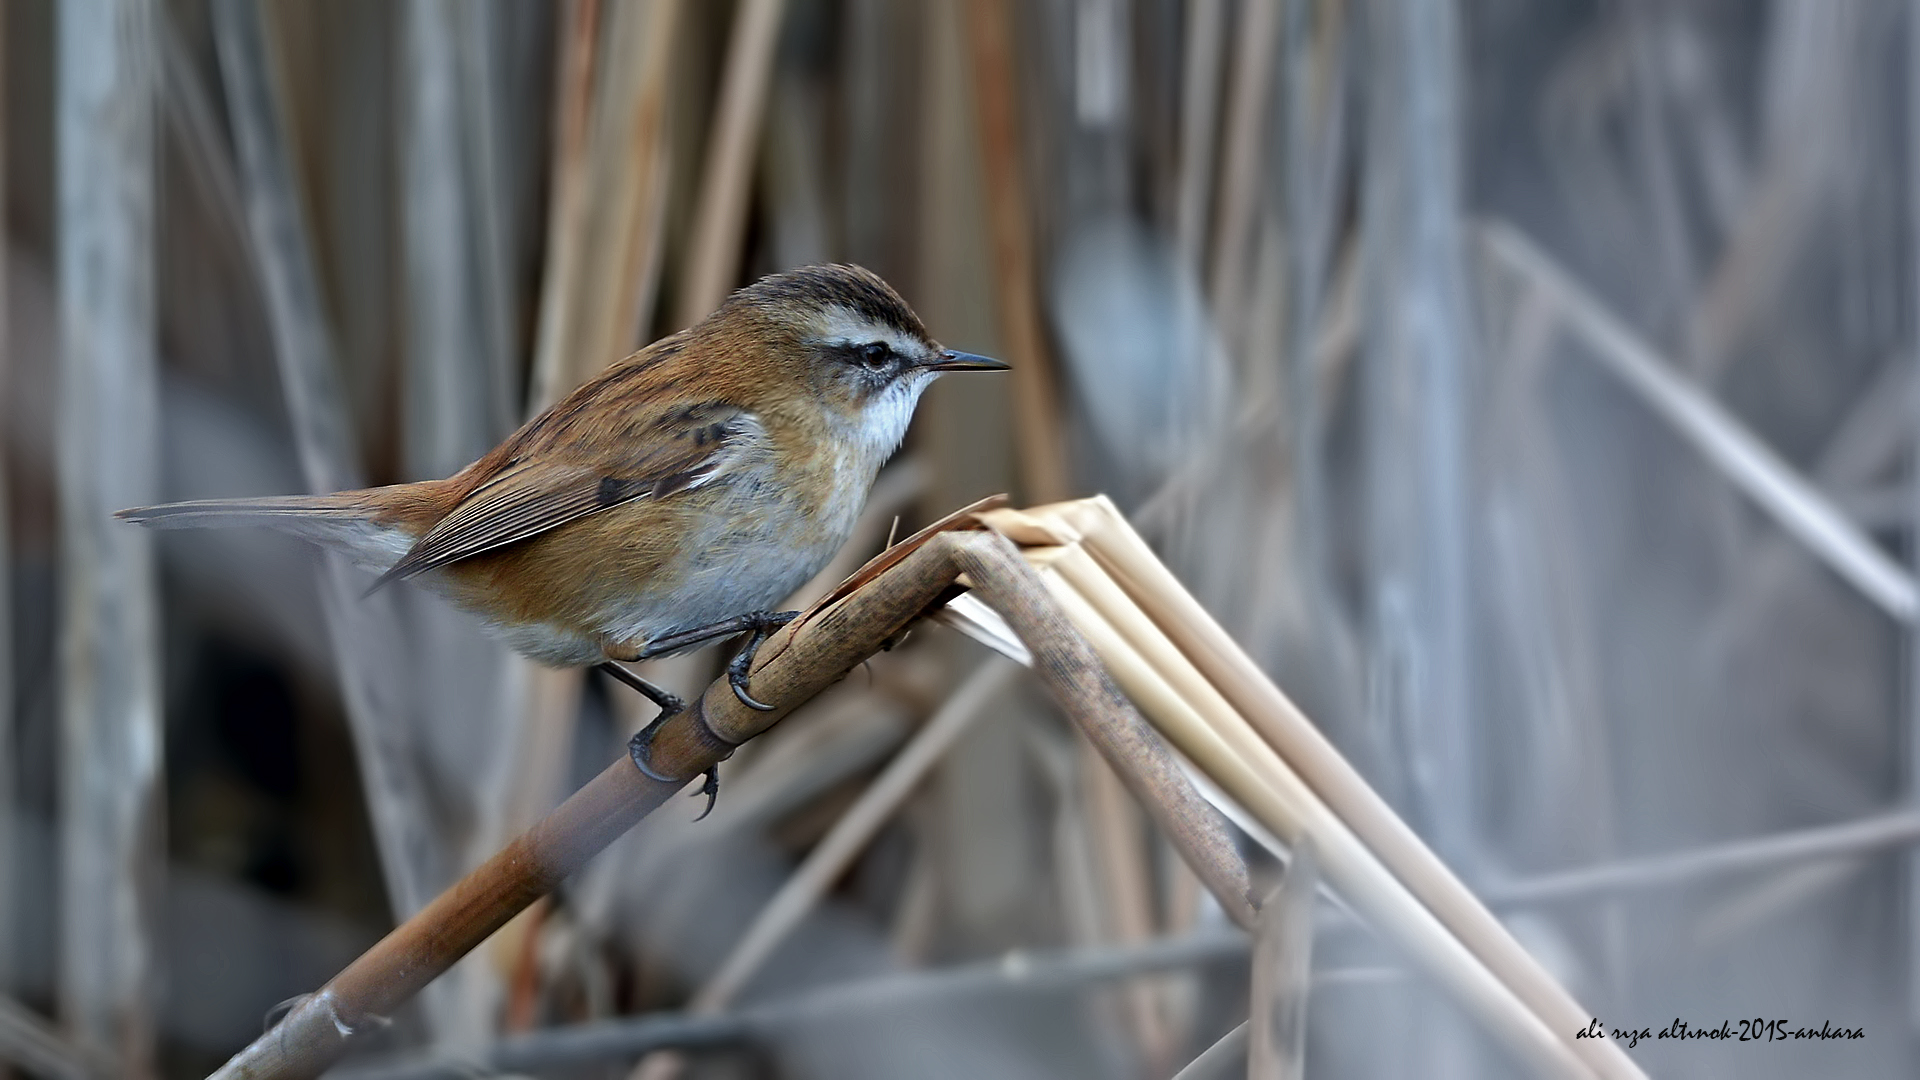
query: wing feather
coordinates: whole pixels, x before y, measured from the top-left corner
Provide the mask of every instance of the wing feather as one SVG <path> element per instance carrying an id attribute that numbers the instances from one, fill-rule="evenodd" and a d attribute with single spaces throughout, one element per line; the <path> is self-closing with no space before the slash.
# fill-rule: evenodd
<path id="1" fill-rule="evenodd" d="M 560 525 L 641 498 L 664 498 L 699 486 L 718 476 L 763 429 L 752 413 L 730 406 L 712 404 L 678 409 L 635 432 L 630 429 L 621 440 L 624 460 L 610 463 L 586 463 L 541 459 L 512 465 L 476 488 L 375 583 L 373 589 L 544 533 Z"/>

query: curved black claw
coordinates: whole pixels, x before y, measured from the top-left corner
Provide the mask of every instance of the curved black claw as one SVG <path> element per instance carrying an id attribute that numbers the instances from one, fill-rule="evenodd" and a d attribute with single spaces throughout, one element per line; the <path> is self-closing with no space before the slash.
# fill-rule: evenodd
<path id="1" fill-rule="evenodd" d="M 751 709 L 764 712 L 774 711 L 775 707 L 758 701 L 749 692 L 750 668 L 757 650 L 774 630 L 797 618 L 798 612 L 781 612 L 777 613 L 754 613 L 749 638 L 730 662 L 727 669 L 729 684 L 738 700 Z"/>
<path id="2" fill-rule="evenodd" d="M 729 671 L 729 684 L 734 694 L 739 701 L 750 709 L 763 712 L 775 711 L 776 706 L 760 702 L 751 696 L 748 689 L 748 678 L 744 672 L 735 673 L 730 666 Z"/>
<path id="3" fill-rule="evenodd" d="M 695 818 L 695 822 L 702 820 L 711 813 L 716 803 L 720 785 L 719 780 L 719 771 L 717 764 L 708 769 L 705 775 L 705 781 L 700 791 L 695 793 L 696 797 L 704 794 L 707 798 L 707 804 L 700 815 Z"/>

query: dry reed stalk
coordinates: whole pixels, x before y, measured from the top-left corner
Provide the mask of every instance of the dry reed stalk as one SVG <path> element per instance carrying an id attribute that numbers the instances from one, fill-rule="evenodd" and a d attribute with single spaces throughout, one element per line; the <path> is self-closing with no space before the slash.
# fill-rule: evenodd
<path id="1" fill-rule="evenodd" d="M 1175 235 L 1176 249 L 1184 266 L 1197 277 L 1205 265 L 1206 230 L 1213 186 L 1216 127 L 1220 86 L 1219 59 L 1225 44 L 1227 21 L 1225 0 L 1191 0 L 1186 6 L 1183 48 Z"/>
<path id="2" fill-rule="evenodd" d="M 1056 367 L 1049 350 L 1039 310 L 1036 261 L 1031 242 L 1032 219 L 1027 196 L 1016 107 L 1016 75 L 1008 0 L 972 0 L 964 5 L 977 108 L 977 122 L 993 246 L 997 312 L 1015 383 L 1013 394 L 1023 494 L 1028 502 L 1048 502 L 1065 497 L 1070 490 Z"/>
<path id="3" fill-rule="evenodd" d="M 1763 511 L 1887 614 L 1908 625 L 1920 618 L 1920 596 L 1913 577 L 1849 519 L 1826 496 L 1729 411 L 1682 374 L 1535 245 L 1511 226 L 1490 222 L 1479 231 L 1483 247 L 1495 260 L 1544 289 L 1598 358 Z"/>
<path id="4" fill-rule="evenodd" d="M 1358 611 L 1374 647 L 1368 671 L 1375 687 L 1365 711 L 1375 729 L 1404 732 L 1407 760 L 1428 765 L 1404 769 L 1397 784 L 1420 809 L 1433 845 L 1453 859 L 1472 859 L 1481 842 L 1472 809 L 1484 734 L 1475 697 L 1479 683 L 1471 609 L 1481 565 L 1471 557 L 1473 488 L 1468 474 L 1475 331 L 1463 282 L 1468 264 L 1462 230 L 1460 23 L 1456 6 L 1444 0 L 1405 0 L 1366 8 L 1355 44 L 1366 55 L 1362 149 L 1367 163 L 1358 194 L 1365 356 L 1356 396 L 1364 447 L 1362 454 L 1365 587 Z"/>
<path id="5" fill-rule="evenodd" d="M 445 0 L 420 0 L 402 6 L 399 33 L 403 46 L 399 151 L 405 326 L 401 376 L 401 466 L 408 478 L 448 476 L 485 453 L 513 427 L 521 388 L 511 385 L 506 311 L 516 305 L 507 290 L 498 237 L 499 202 L 495 189 L 494 129 L 500 112 L 492 87 L 472 67 L 483 65 L 492 45 L 485 33 L 498 9 L 483 5 L 461 8 Z"/>
<path id="6" fill-rule="evenodd" d="M 1910 1024 L 1920 1019 L 1920 995 L 1914 988 L 1920 985 L 1920 899 L 1920 853 L 1909 852 L 1905 867 L 1907 918 L 1906 984 L 1908 988 L 1907 1014 Z M 1907 81 L 1907 201 L 1909 217 L 1920 218 L 1915 209 L 1920 206 L 1920 80 L 1910 75 Z M 1920 807 L 1920 694 L 1911 693 L 1902 717 L 1905 739 L 1904 774 L 1905 802 Z M 1920 17 L 1910 6 L 1905 47 L 1907 71 L 1920 70 Z M 1909 291 L 1920 278 L 1920 228 L 1909 234 Z M 1906 660 L 1909 671 L 1920 670 L 1920 635 L 1909 639 Z M 1913 509 L 1920 510 L 1920 467 L 1908 467 Z M 1915 379 L 1914 392 L 1904 395 L 1909 419 L 1920 410 L 1920 379 Z M 1920 576 L 1920 546 L 1910 539 L 1909 568 Z M 1910 301 L 1920 299 L 1910 290 Z"/>
<path id="7" fill-rule="evenodd" d="M 264 27 L 262 8 L 245 0 L 218 0 L 210 12 L 237 157 L 251 253 L 261 283 L 287 412 L 307 489 L 324 492 L 362 486 L 348 400 L 320 287 Z M 396 920 L 417 912 L 456 873 L 460 858 L 439 833 L 435 801 L 421 759 L 422 697 L 414 664 L 422 641 L 406 636 L 401 597 L 389 591 L 365 597 L 366 579 L 340 555 L 323 554 L 319 582 L 321 603 L 391 908 Z M 425 1009 L 429 1026 L 438 1037 L 478 1038 L 468 992 L 484 993 L 483 985 L 463 979 L 436 988 Z"/>
<path id="8" fill-rule="evenodd" d="M 329 1074 L 344 1080 L 442 1080 L 449 1075 L 470 1076 L 476 1064 L 496 1074 L 529 1073 L 611 1061 L 670 1048 L 699 1049 L 771 1041 L 833 1021 L 895 1008 L 936 1009 L 990 997 L 1003 1002 L 1013 995 L 1057 995 L 1100 983 L 1235 961 L 1245 956 L 1245 939 L 1239 934 L 1204 934 L 1134 946 L 1100 946 L 1025 953 L 930 971 L 892 974 L 834 984 L 800 995 L 716 1017 L 690 1017 L 678 1013 L 656 1014 L 551 1029 L 497 1043 L 472 1060 L 410 1056 L 400 1061 L 346 1067 Z M 1349 973 L 1329 972 L 1323 978 L 1367 977 L 1364 970 Z"/>
<path id="9" fill-rule="evenodd" d="M 513 653 L 500 658 L 507 670 L 502 681 L 517 706 L 495 729 L 502 744 L 494 760 L 503 771 L 494 784 L 500 805 L 487 806 L 485 826 L 475 830 L 467 865 L 474 865 L 546 814 L 564 791 L 584 683 L 580 670 L 547 668 Z M 510 995 L 533 976 L 524 970 L 537 958 L 537 940 L 543 922 L 529 911 L 511 922 L 492 942 L 492 963 L 507 981 Z"/>
<path id="10" fill-rule="evenodd" d="M 665 204 L 668 98 L 683 0 L 656 0 L 644 5 L 615 5 L 602 12 L 598 3 L 582 3 L 565 35 L 548 235 L 548 265 L 543 282 L 529 407 L 537 411 L 638 346 L 642 324 L 653 304 Z"/>
<path id="11" fill-rule="evenodd" d="M 1319 876 L 1313 843 L 1307 839 L 1296 845 L 1279 888 L 1262 905 L 1253 951 L 1249 1031 L 1248 1080 L 1299 1080 L 1303 1077 L 1306 1013 L 1314 938 L 1313 915 Z"/>
<path id="12" fill-rule="evenodd" d="M 1249 0 L 1242 12 L 1242 23 L 1237 29 L 1223 137 L 1226 158 L 1222 165 L 1211 256 L 1205 283 L 1210 296 L 1215 324 L 1228 341 L 1230 354 L 1239 362 L 1240 327 L 1243 321 L 1243 282 L 1249 266 L 1268 142 L 1264 134 L 1278 46 L 1281 0 Z"/>
<path id="13" fill-rule="evenodd" d="M 1784 9 L 1774 30 L 1783 44 L 1772 55 L 1777 67 L 1760 78 L 1771 85 L 1774 107 L 1763 112 L 1755 169 L 1712 266 L 1697 284 L 1687 275 L 1675 281 L 1699 290 L 1684 317 L 1682 356 L 1688 376 L 1709 389 L 1716 388 L 1741 356 L 1742 333 L 1752 333 L 1791 290 L 1795 266 L 1803 265 L 1810 238 L 1823 226 L 1823 212 L 1851 182 L 1838 163 L 1855 159 L 1853 120 L 1861 105 L 1848 94 L 1859 58 L 1869 50 L 1864 40 L 1874 32 L 1862 9 L 1846 5 L 1815 5 Z M 1657 231 L 1676 245 L 1689 233 L 1667 204 L 1677 201 L 1672 180 L 1656 193 L 1656 210 L 1669 224 Z M 1666 149 L 1666 140 L 1654 141 L 1655 153 Z"/>
<path id="14" fill-rule="evenodd" d="M 500 8 L 441 0 L 416 0 L 402 7 L 400 34 L 404 47 L 400 96 L 404 102 L 399 150 L 405 330 L 401 360 L 400 468 L 406 477 L 447 476 L 480 456 L 515 426 L 523 389 L 514 380 L 508 313 L 517 306 L 508 293 L 495 153 L 502 108 L 490 75 Z M 396 596 L 409 632 L 414 686 L 463 716 L 485 753 L 448 795 L 471 826 L 461 831 L 460 848 L 426 884 L 436 889 L 490 854 L 553 806 L 559 781 L 552 742 L 565 743 L 566 726 L 527 706 L 534 666 L 486 635 L 473 619 L 432 598 L 408 590 Z M 444 1043 L 474 1045 L 490 1036 L 497 1007 L 507 995 L 508 965 L 471 964 L 440 994 L 446 1003 L 435 1015 L 435 1036 Z M 419 725 L 421 748 L 433 748 L 429 727 Z M 559 740 L 539 737 L 558 729 Z M 430 706 L 414 705 L 418 717 Z"/>
<path id="15" fill-rule="evenodd" d="M 1809 479 L 1820 489 L 1836 493 L 1869 488 L 1875 476 L 1887 475 L 1897 467 L 1910 433 L 1917 382 L 1915 370 L 1904 355 L 1884 360 L 1877 376 L 1858 392 L 1809 469 Z M 1755 550 L 1741 560 L 1741 576 L 1747 584 L 1732 590 L 1732 599 L 1719 610 L 1708 633 L 1706 655 L 1722 659 L 1740 639 L 1775 624 L 1783 590 L 1799 578 L 1794 571 L 1807 569 L 1792 538 L 1769 534 L 1755 539 Z M 1895 495 L 1898 514 L 1907 514 L 1911 493 L 1887 491 Z M 1875 529 L 1855 507 L 1839 502 L 1854 520 Z M 1709 661 L 1708 670 L 1724 660 Z"/>
<path id="16" fill-rule="evenodd" d="M 650 281 L 660 245 L 665 192 L 666 108 L 680 0 L 605 10 L 598 0 L 574 0 L 560 30 L 547 246 L 526 415 L 534 416 L 637 344 L 638 328 L 652 304 Z M 487 852 L 539 819 L 561 792 L 584 683 L 582 671 L 545 669 L 516 656 L 507 662 L 519 668 L 520 707 L 503 728 L 515 744 L 505 759 L 523 764 L 509 775 L 508 808 L 497 818 L 498 831 L 478 838 Z M 503 942 L 497 957 L 509 968 L 527 951 L 518 947 L 519 934 L 536 932 L 525 920 Z"/>
<path id="17" fill-rule="evenodd" d="M 56 994 L 65 1024 L 81 1051 L 113 1062 L 116 1073 L 134 1078 L 156 1075 L 154 903 L 163 865 L 160 837 L 163 736 L 157 601 L 151 538 L 111 517 L 119 507 L 151 503 L 158 489 L 158 375 L 155 262 L 156 151 L 153 128 L 157 59 L 154 6 L 142 0 L 78 0 L 55 9 L 55 95 L 59 336 L 57 443 L 60 617 L 58 742 L 60 833 Z"/>
<path id="18" fill-rule="evenodd" d="M 1199 693 L 1201 701 L 1221 698 L 1272 748 L 1352 834 L 1358 836 L 1439 921 L 1523 999 L 1536 1005 L 1552 1030 L 1568 1037 L 1591 1017 L 1503 927 L 1176 580 L 1106 498 L 1098 497 L 1021 512 L 995 511 L 983 516 L 989 524 L 1017 541 L 1037 545 L 1078 544 L 1175 647 L 1187 665 L 1197 669 L 1211 689 Z M 1577 1049 L 1601 1076 L 1640 1077 L 1639 1069 L 1610 1041 L 1581 1040 Z"/>
<path id="19" fill-rule="evenodd" d="M 1889 848 L 1907 848 L 1920 843 L 1920 812 L 1902 810 L 1831 825 L 1781 832 L 1663 855 L 1626 859 L 1520 879 L 1489 889 L 1491 902 L 1503 907 L 1587 900 L 1627 892 L 1674 887 L 1737 874 L 1777 870 L 1795 863 L 1863 856 Z"/>
<path id="20" fill-rule="evenodd" d="M 347 407 L 292 170 L 291 152 L 280 116 L 259 7 L 244 0 L 219 0 L 210 12 L 233 133 L 252 254 L 259 272 L 286 407 L 306 486 L 315 492 L 359 487 L 360 478 Z M 322 603 L 391 907 L 401 919 L 429 899 L 444 847 L 433 833 L 431 803 L 416 771 L 410 717 L 394 703 L 408 700 L 408 673 L 397 670 L 396 657 L 406 655 L 395 629 L 395 602 L 389 592 L 362 599 L 365 580 L 339 556 L 325 556 L 320 581 Z"/>
<path id="21" fill-rule="evenodd" d="M 1234 846 L 1223 818 L 1190 784 L 1172 754 L 1102 668 L 1098 657 L 1055 602 L 1037 574 L 1010 544 L 969 541 L 966 547 L 956 552 L 956 562 L 981 600 L 998 614 L 1027 649 L 1029 660 L 1059 707 L 1099 751 L 1236 924 L 1249 929 L 1254 917 L 1249 871 Z"/>
<path id="22" fill-rule="evenodd" d="M 683 281 L 677 327 L 691 326 L 716 308 L 735 285 L 754 164 L 785 4 L 783 0 L 744 0 L 737 11 L 703 169 L 687 267 Z"/>
<path id="23" fill-rule="evenodd" d="M 572 385 L 561 348 L 567 338 L 567 316 L 582 243 L 590 125 L 592 114 L 596 46 L 600 33 L 600 0 L 572 0 L 565 7 L 558 36 L 552 154 L 546 232 L 546 269 L 540 291 L 532 381 L 527 395 L 529 403 L 555 401 Z"/>
<path id="24" fill-rule="evenodd" d="M 936 932 L 939 913 L 940 866 L 926 839 L 920 822 L 912 821 L 917 834 L 915 849 L 900 900 L 894 909 L 888 929 L 888 943 L 894 962 L 901 967 L 914 968 L 924 966 Z"/>
<path id="25" fill-rule="evenodd" d="M 1094 868 L 1100 883 L 1095 895 L 1104 911 L 1103 939 L 1124 944 L 1136 944 L 1153 938 L 1153 879 L 1146 859 L 1145 836 L 1137 810 L 1118 778 L 1088 742 L 1078 742 L 1080 808 L 1090 836 Z M 1148 1074 L 1164 1074 L 1173 1063 L 1172 1035 L 1161 1011 L 1158 985 L 1138 983 L 1121 988 L 1127 1031 Z"/>
<path id="26" fill-rule="evenodd" d="M 693 1016 L 713 1016 L 725 1010 L 780 945 L 789 937 L 944 755 L 1005 687 L 1018 667 L 992 657 L 964 682 L 841 816 L 749 924 L 720 965 L 688 1002 L 684 1012 Z M 637 1064 L 631 1076 L 651 1080 L 678 1075 L 683 1060 L 676 1053 L 650 1056 Z"/>
<path id="27" fill-rule="evenodd" d="M 1009 682 L 1017 666 L 992 657 L 966 679 L 845 812 L 755 918 L 715 974 L 696 992 L 687 1009 L 696 1015 L 712 1014 L 728 1006 L 773 952 L 799 924 L 905 802 L 944 753 L 982 714 Z"/>
<path id="28" fill-rule="evenodd" d="M 8 439 L 0 438 L 0 972 L 9 973 L 19 970 L 16 949 L 16 919 L 21 893 L 20 824 L 17 813 L 16 788 L 19 719 L 15 710 L 13 575 Z M 10 307 L 7 301 L 8 267 L 0 258 L 0 404 L 9 401 L 11 379 L 18 352 L 8 340 Z M 10 126 L 5 123 L 5 31 L 0 27 L 0 205 L 4 205 L 7 192 L 5 138 Z"/>
<path id="29" fill-rule="evenodd" d="M 1112 675 L 1169 740 L 1267 828 L 1290 845 L 1309 838 L 1323 857 L 1329 882 L 1381 932 L 1403 948 L 1526 1063 L 1549 1076 L 1578 1077 L 1591 1075 L 1570 1047 L 1573 1025 L 1561 1037 L 1428 910 L 1232 709 L 1139 609 L 1102 573 L 1081 547 L 1030 550 L 1043 563 L 1042 577 L 1057 602 L 1093 646 Z M 1083 567 L 1069 579 L 1068 564 Z"/>
<path id="30" fill-rule="evenodd" d="M 1088 824 L 1080 789 L 1083 784 L 1082 766 L 1076 760 L 1083 743 L 1054 735 L 1048 728 L 1030 725 L 1022 731 L 1027 748 L 1047 786 L 1053 806 L 1049 827 L 1053 859 L 1052 872 L 1066 941 L 1076 945 L 1092 945 L 1101 941 L 1105 931 L 1098 894 L 1098 873 L 1092 856 L 1094 844 L 1088 839 Z M 1030 663 L 1030 657 L 1008 656 L 1018 662 Z M 943 611 L 938 621 L 947 622 L 950 611 Z M 961 606 L 972 608 L 963 597 Z"/>
<path id="31" fill-rule="evenodd" d="M 1052 603 L 1034 571 L 1005 539 L 989 532 L 937 531 L 967 525 L 975 508 L 967 508 L 879 556 L 820 605 L 773 636 L 758 652 L 750 690 L 775 710 L 761 713 L 742 705 L 724 677 L 653 735 L 649 757 L 651 770 L 672 780 L 653 780 L 623 756 L 534 827 L 385 937 L 214 1074 L 224 1080 L 312 1076 L 343 1054 L 354 1035 L 378 1025 L 397 1008 L 520 911 L 713 764 L 839 679 L 937 602 L 962 574 L 1026 641 L 1038 672 L 1062 708 L 1103 751 L 1237 922 L 1251 923 L 1246 869 L 1219 814 L 1192 789 L 1168 751 L 1102 672 L 1092 651 Z"/>
<path id="32" fill-rule="evenodd" d="M 501 954 L 509 954 L 506 969 L 506 995 L 500 1022 L 500 1031 L 504 1034 L 517 1034 L 532 1030 L 536 1025 L 540 993 L 539 948 L 540 932 L 552 911 L 551 898 L 543 898 L 523 910 L 497 932 L 492 942 L 508 947 L 497 950 Z"/>

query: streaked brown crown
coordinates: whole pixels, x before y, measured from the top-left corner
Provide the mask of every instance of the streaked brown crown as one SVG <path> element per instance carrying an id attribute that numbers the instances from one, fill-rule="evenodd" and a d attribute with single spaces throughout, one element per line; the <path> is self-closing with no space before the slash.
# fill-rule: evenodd
<path id="1" fill-rule="evenodd" d="M 817 311 L 836 306 L 843 307 L 866 320 L 924 340 L 932 340 L 925 327 L 903 298 L 877 274 L 857 265 L 835 264 L 804 267 L 769 275 L 734 292 L 714 315 L 717 320 L 746 309 L 784 321 L 797 311 Z"/>

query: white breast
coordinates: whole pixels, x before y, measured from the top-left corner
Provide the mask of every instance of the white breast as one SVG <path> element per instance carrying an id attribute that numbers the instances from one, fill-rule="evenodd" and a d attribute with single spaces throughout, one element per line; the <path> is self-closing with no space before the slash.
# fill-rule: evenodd
<path id="1" fill-rule="evenodd" d="M 630 598 L 605 612 L 604 632 L 616 640 L 649 640 L 755 611 L 773 609 L 829 562 L 852 533 L 877 467 L 864 466 L 864 454 L 850 454 L 835 466 L 839 481 L 827 503 L 813 508 L 783 495 L 767 470 L 744 470 L 717 483 L 708 523 L 686 544 L 687 571 L 673 591 L 645 599 Z"/>

